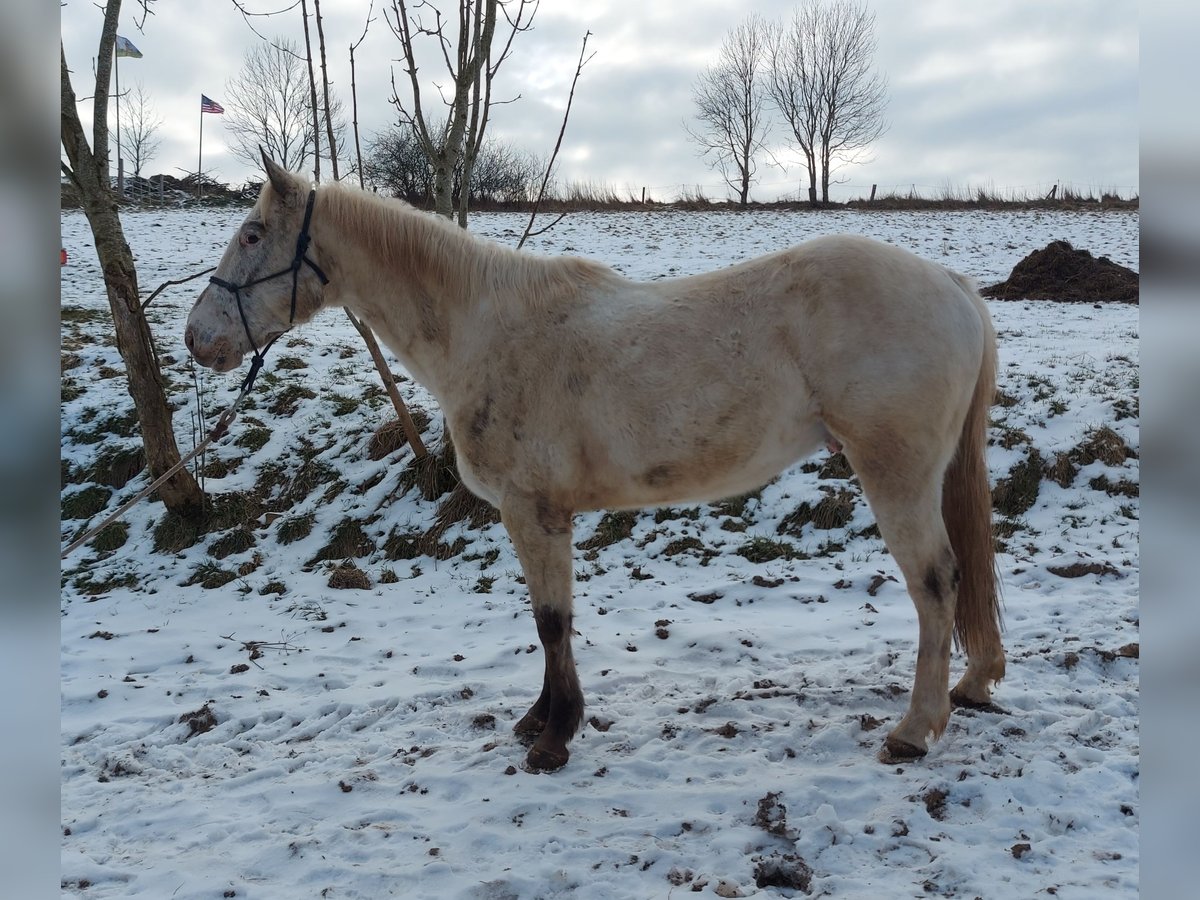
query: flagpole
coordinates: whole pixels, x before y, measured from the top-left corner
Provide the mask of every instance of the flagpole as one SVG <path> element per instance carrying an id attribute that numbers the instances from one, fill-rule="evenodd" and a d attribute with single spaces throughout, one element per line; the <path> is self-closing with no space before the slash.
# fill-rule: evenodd
<path id="1" fill-rule="evenodd" d="M 197 198 L 199 199 L 201 195 L 202 152 L 203 124 L 203 102 L 202 100 L 200 112 L 200 138 L 197 177 Z"/>

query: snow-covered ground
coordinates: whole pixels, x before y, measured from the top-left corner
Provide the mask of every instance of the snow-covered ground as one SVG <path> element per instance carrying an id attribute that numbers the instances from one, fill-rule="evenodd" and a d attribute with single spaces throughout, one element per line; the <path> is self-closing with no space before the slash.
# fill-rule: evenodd
<path id="1" fill-rule="evenodd" d="M 509 729 L 539 688 L 542 660 L 515 556 L 500 526 L 451 529 L 442 539 L 458 553 L 406 558 L 405 540 L 431 525 L 437 506 L 397 487 L 409 450 L 372 462 L 366 446 L 390 410 L 359 337 L 337 311 L 278 343 L 255 395 L 205 463 L 210 494 L 258 493 L 252 513 L 278 513 L 177 549 L 153 549 L 162 507 L 144 502 L 130 514 L 126 541 L 110 552 L 85 547 L 63 564 L 62 627 L 62 893 L 95 898 L 652 898 L 684 895 L 991 898 L 1136 896 L 1138 863 L 1138 308 L 1026 302 L 990 304 L 1001 342 L 1001 404 L 993 408 L 992 480 L 1035 472 L 1036 498 L 1013 489 L 997 514 L 1010 663 L 994 699 L 1008 714 L 960 711 L 923 761 L 885 767 L 874 754 L 905 708 L 915 662 L 916 616 L 855 483 L 821 455 L 739 502 L 636 514 L 621 523 L 594 513 L 576 518 L 576 653 L 589 709 L 567 768 L 548 776 L 520 770 L 525 749 Z M 846 231 L 881 237 L 991 284 L 1053 238 L 1137 268 L 1138 215 L 1046 212 L 882 213 L 574 213 L 533 244 L 532 252 L 586 254 L 644 280 L 708 270 L 823 233 Z M 115 451 L 137 447 L 119 358 L 106 321 L 106 300 L 83 216 L 64 213 L 63 543 L 145 485 L 144 474 L 118 488 L 102 487 Z M 124 220 L 144 291 L 214 264 L 243 212 L 128 213 Z M 211 420 L 233 397 L 242 374 L 192 373 L 180 337 L 196 284 L 163 294 L 149 309 L 184 451 L 192 446 L 197 391 Z M 780 534 L 779 523 L 799 505 L 847 494 L 853 513 L 839 528 Z M 513 243 L 524 217 L 476 214 L 474 231 Z M 783 540 L 800 559 L 752 563 L 737 551 Z M 425 440 L 436 445 L 441 419 L 426 393 L 405 380 L 405 399 L 432 416 Z M 332 572 L 351 553 L 369 588 L 330 588 Z M 348 547 L 322 553 L 337 530 Z"/>

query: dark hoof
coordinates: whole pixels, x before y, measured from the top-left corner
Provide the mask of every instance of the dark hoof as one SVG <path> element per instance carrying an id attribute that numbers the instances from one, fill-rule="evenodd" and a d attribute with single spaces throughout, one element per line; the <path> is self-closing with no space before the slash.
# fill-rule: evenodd
<path id="1" fill-rule="evenodd" d="M 954 707 L 960 709 L 966 709 L 1004 715 L 1008 715 L 1009 711 L 989 701 L 982 702 L 974 700 L 966 695 L 952 691 L 950 695 L 951 702 Z"/>
<path id="2" fill-rule="evenodd" d="M 878 755 L 879 761 L 885 764 L 895 764 L 909 762 L 927 755 L 927 750 L 920 748 L 905 741 L 888 737 Z"/>
<path id="3" fill-rule="evenodd" d="M 545 720 L 530 712 L 526 714 L 513 726 L 513 732 L 519 735 L 539 736 L 545 727 Z"/>
<path id="4" fill-rule="evenodd" d="M 541 748 L 535 746 L 529 752 L 526 759 L 526 770 L 535 773 L 551 772 L 563 768 L 569 759 L 569 752 L 564 748 L 560 750 Z"/>

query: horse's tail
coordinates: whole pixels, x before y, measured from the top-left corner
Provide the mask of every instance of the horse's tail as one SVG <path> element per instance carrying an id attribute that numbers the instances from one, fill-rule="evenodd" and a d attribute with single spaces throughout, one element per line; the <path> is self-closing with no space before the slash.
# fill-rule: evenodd
<path id="1" fill-rule="evenodd" d="M 943 517 L 960 574 L 954 628 L 955 641 L 971 658 L 992 656 L 998 647 L 1001 613 L 992 524 L 992 501 L 986 462 L 988 418 L 995 394 L 997 359 L 996 335 L 987 309 L 970 279 L 955 275 L 955 279 L 974 303 L 984 326 L 984 347 L 974 390 L 955 454 L 944 476 L 942 507 Z M 999 661 L 1000 670 L 995 678 L 1004 673 L 1002 654 Z"/>

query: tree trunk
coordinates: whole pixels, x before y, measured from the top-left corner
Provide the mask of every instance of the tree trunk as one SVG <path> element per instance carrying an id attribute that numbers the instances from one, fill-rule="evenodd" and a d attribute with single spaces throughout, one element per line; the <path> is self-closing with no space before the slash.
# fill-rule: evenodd
<path id="1" fill-rule="evenodd" d="M 151 478 L 158 478 L 180 460 L 170 409 L 147 321 L 141 311 L 136 270 L 131 251 L 126 240 L 108 176 L 107 85 L 121 3 L 112 1 L 106 9 L 97 62 L 95 141 L 99 150 L 95 155 L 88 144 L 78 114 L 75 95 L 63 50 L 61 54 L 61 141 L 71 167 L 69 172 L 80 193 L 82 205 L 91 227 L 114 322 L 117 347 L 126 367 L 129 392 L 135 407 Z M 204 495 L 191 473 L 182 469 L 160 486 L 158 495 L 169 511 L 190 517 L 198 516 L 203 508 Z"/>
<path id="2" fill-rule="evenodd" d="M 328 144 L 330 153 L 332 177 L 334 181 L 339 181 L 339 172 L 337 146 L 332 120 L 328 74 L 327 71 L 325 42 L 319 0 L 314 0 L 314 13 L 317 26 L 324 101 L 324 110 Z"/>
<path id="3" fill-rule="evenodd" d="M 321 171 L 320 154 L 321 134 L 316 84 L 308 17 L 307 0 L 301 0 L 301 4 L 305 39 L 306 59 L 309 77 L 310 95 L 310 102 L 313 124 L 314 176 L 313 181 L 319 184 L 321 180 Z"/>

